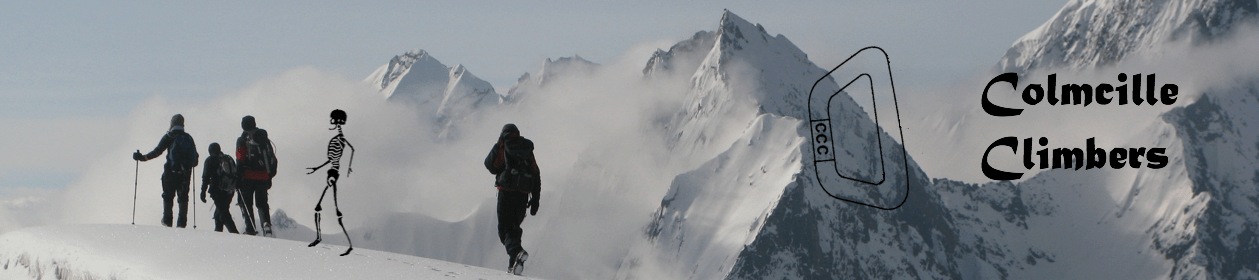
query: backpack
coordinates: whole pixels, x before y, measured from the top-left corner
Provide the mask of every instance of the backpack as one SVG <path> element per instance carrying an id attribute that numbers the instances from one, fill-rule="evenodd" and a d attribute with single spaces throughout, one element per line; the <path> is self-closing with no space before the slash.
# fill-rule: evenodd
<path id="1" fill-rule="evenodd" d="M 172 142 L 167 155 L 167 159 L 172 171 L 179 173 L 186 173 L 194 167 L 198 165 L 199 154 L 196 150 L 195 143 L 192 137 L 186 133 L 171 133 Z"/>
<path id="2" fill-rule="evenodd" d="M 224 155 L 219 155 L 220 159 L 219 168 L 213 171 L 217 173 L 218 183 L 215 187 L 221 190 L 229 192 L 235 192 L 238 183 L 240 179 L 235 160 L 230 156 Z"/>
<path id="3" fill-rule="evenodd" d="M 532 142 L 521 138 L 506 139 L 500 147 L 503 151 L 504 161 L 505 165 L 503 170 L 499 175 L 496 181 L 497 185 L 509 189 L 526 192 L 532 192 L 540 186 L 540 180 L 536 173 L 534 173 L 531 164 L 534 160 Z"/>
<path id="4" fill-rule="evenodd" d="M 274 145 L 269 139 L 265 130 L 260 128 L 251 133 L 246 133 L 246 140 L 245 142 L 247 151 L 248 167 L 252 170 L 266 170 L 270 178 L 277 174 L 276 169 L 278 163 L 274 151 Z M 244 166 L 246 163 L 242 163 Z"/>

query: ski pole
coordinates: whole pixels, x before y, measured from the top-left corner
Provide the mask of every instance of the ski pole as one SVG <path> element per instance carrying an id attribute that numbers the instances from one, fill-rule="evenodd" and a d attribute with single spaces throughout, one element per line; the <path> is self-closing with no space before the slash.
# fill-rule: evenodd
<path id="1" fill-rule="evenodd" d="M 132 225 L 135 225 L 135 220 L 136 200 L 138 192 L 138 166 L 139 160 L 136 160 L 136 166 L 135 179 L 133 187 L 133 214 Z M 139 153 L 139 149 L 135 152 Z"/>

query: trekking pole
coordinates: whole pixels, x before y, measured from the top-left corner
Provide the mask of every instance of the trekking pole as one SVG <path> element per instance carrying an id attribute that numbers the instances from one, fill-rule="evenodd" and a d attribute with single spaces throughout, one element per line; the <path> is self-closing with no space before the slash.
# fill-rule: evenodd
<path id="1" fill-rule="evenodd" d="M 241 213 L 245 223 L 250 225 L 250 227 L 253 227 L 253 218 L 250 214 L 248 210 L 248 206 L 246 206 L 244 202 L 243 192 L 238 185 L 237 190 L 237 205 L 241 209 Z"/>
<path id="2" fill-rule="evenodd" d="M 192 199 L 193 209 L 193 227 L 195 230 L 197 226 L 196 217 L 196 199 Z M 195 189 L 195 183 L 196 167 L 192 168 L 192 177 L 190 183 L 189 189 L 190 193 L 192 189 Z"/>
<path id="3" fill-rule="evenodd" d="M 135 179 L 133 187 L 133 214 L 132 225 L 135 225 L 135 216 L 136 204 L 136 200 L 138 193 L 138 166 L 139 160 L 135 160 L 136 164 Z M 139 150 L 137 150 L 138 154 Z"/>

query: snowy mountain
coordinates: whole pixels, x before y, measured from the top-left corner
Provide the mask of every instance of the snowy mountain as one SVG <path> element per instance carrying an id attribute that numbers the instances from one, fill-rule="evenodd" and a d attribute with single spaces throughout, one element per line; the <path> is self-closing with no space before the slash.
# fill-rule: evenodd
<path id="1" fill-rule="evenodd" d="M 773 278 L 793 276 L 807 278 L 958 275 L 950 257 L 923 254 L 923 238 L 928 238 L 926 246 L 957 242 L 932 237 L 929 232 L 957 232 L 942 216 L 943 207 L 923 192 L 929 182 L 913 161 L 892 160 L 880 170 L 866 170 L 857 173 L 871 176 L 879 171 L 889 175 L 885 184 L 871 189 L 849 180 L 844 195 L 892 207 L 907 194 L 917 202 L 889 212 L 836 200 L 827 195 L 813 178 L 812 152 L 801 135 L 809 135 L 807 104 L 809 91 L 816 81 L 820 92 L 834 92 L 841 87 L 832 79 L 816 80 L 828 72 L 809 61 L 807 56 L 782 35 L 772 36 L 762 26 L 752 24 L 727 11 L 717 32 L 702 32 L 666 51 L 657 51 L 645 71 L 648 76 L 665 71 L 684 71 L 678 65 L 695 65 L 688 107 L 670 123 L 676 137 L 670 139 L 674 150 L 712 159 L 675 180 L 646 233 L 646 238 L 628 254 L 619 277 L 625 279 L 650 279 L 657 276 L 644 271 L 665 271 L 665 276 L 672 279 Z M 907 159 L 894 138 L 878 128 L 871 117 L 849 95 L 842 93 L 833 101 L 830 115 L 847 130 L 848 139 L 863 139 L 843 145 L 850 158 L 842 166 L 880 166 L 878 158 Z M 877 137 L 886 143 L 881 151 L 873 143 Z M 729 130 L 744 131 L 743 135 L 722 134 Z M 730 129 L 747 125 L 748 129 Z M 921 275 L 903 272 L 920 271 Z"/>
<path id="2" fill-rule="evenodd" d="M 491 84 L 478 78 L 461 65 L 448 67 L 423 50 L 413 50 L 402 55 L 396 56 L 363 80 L 378 89 L 385 99 L 398 102 L 408 102 L 414 104 L 420 112 L 429 112 L 440 128 L 439 137 L 446 138 L 452 131 L 453 125 L 484 107 L 496 105 L 502 102 L 502 97 L 495 92 Z"/>
<path id="3" fill-rule="evenodd" d="M 1212 87 L 1197 101 L 1136 125 L 1146 128 L 1123 144 L 1130 147 L 1168 147 L 1169 166 L 1161 169 L 1119 170 L 1049 170 L 1019 183 L 995 182 L 977 185 L 927 177 L 912 159 L 883 167 L 890 185 L 908 186 L 908 194 L 886 189 L 848 194 L 883 203 L 907 194 L 909 200 L 899 209 L 886 211 L 832 199 L 815 176 L 809 146 L 785 140 L 764 148 L 755 139 L 783 139 L 810 134 L 800 123 L 806 116 L 803 95 L 824 72 L 785 39 L 726 12 L 717 32 L 702 32 L 666 51 L 656 51 L 643 74 L 692 71 L 679 65 L 695 65 L 686 108 L 669 123 L 671 146 L 677 153 L 712 159 L 675 179 L 644 236 L 622 263 L 618 278 L 733 279 L 802 278 L 961 278 L 966 279 L 1257 278 L 1259 195 L 1253 158 L 1259 158 L 1259 131 L 1247 125 L 1259 120 L 1255 113 L 1254 77 Z M 1203 42 L 1228 43 L 1227 35 L 1253 13 L 1254 1 L 1136 3 L 1075 0 L 1043 27 L 1020 39 L 999 67 L 1018 70 L 1039 67 L 1093 68 L 1120 61 L 1127 55 L 1156 56 L 1178 33 Z M 837 146 L 850 155 L 847 166 L 876 166 L 875 157 L 902 158 L 898 142 L 876 126 L 863 109 L 842 93 L 830 116 L 846 121 L 850 139 L 868 139 Z M 1124 28 L 1134 36 L 1104 37 L 1087 30 L 1115 30 L 1114 18 L 1140 23 Z M 776 167 L 800 171 L 793 176 L 760 178 Z M 1123 7 L 1127 4 L 1148 8 L 1109 10 L 1092 15 L 1100 7 Z M 883 149 L 860 143 L 882 137 Z M 819 87 L 837 89 L 834 81 L 822 80 Z M 794 133 L 772 127 L 797 126 Z M 1064 25 L 1063 18 L 1079 19 Z M 1064 26 L 1074 29 L 1047 31 Z"/>
<path id="4" fill-rule="evenodd" d="M 575 55 L 572 57 L 562 57 L 554 60 L 547 58 L 543 63 L 542 67 L 533 74 L 527 72 L 520 77 L 516 83 L 511 88 L 505 98 L 505 102 L 519 102 L 528 96 L 530 92 L 536 91 L 558 78 L 571 75 L 585 75 L 590 73 L 599 69 L 599 64 L 587 60 L 579 56 Z"/>
<path id="5" fill-rule="evenodd" d="M 1255 165 L 1259 130 L 1248 125 L 1259 120 L 1255 112 L 1257 78 L 1252 70 L 1233 69 L 1223 75 L 1234 75 L 1222 80 L 1200 77 L 1194 82 L 1208 82 L 1200 96 L 1191 103 L 1171 109 L 1149 123 L 1145 133 L 1134 138 L 1133 146 L 1168 146 L 1172 164 L 1165 169 L 1100 174 L 1095 182 L 1109 182 L 1105 187 L 1127 195 L 1116 199 L 1108 217 L 1099 217 L 1103 222 L 1112 224 L 1110 231 L 1125 231 L 1130 238 L 1124 247 L 1138 252 L 1145 262 L 1163 272 L 1146 278 L 1163 277 L 1178 279 L 1238 279 L 1259 277 L 1259 236 L 1259 196 Z M 1259 7 L 1256 1 L 1166 1 L 1161 3 L 1140 1 L 1072 1 L 1051 20 L 1019 40 L 997 66 L 1008 72 L 1057 66 L 1069 69 L 1087 69 L 1116 63 L 1130 57 L 1161 59 L 1177 56 L 1167 51 L 1172 43 L 1187 41 L 1197 50 L 1212 44 L 1247 44 L 1234 40 L 1238 33 L 1252 30 Z M 1047 175 L 1042 179 L 1063 180 L 1070 174 Z M 1042 184 L 1030 179 L 1019 186 Z M 1098 257 L 1094 262 L 1117 263 Z"/>
<path id="6" fill-rule="evenodd" d="M 680 42 L 672 46 L 668 51 L 662 50 L 655 51 L 643 71 L 644 76 L 665 76 L 672 73 L 675 68 L 679 71 L 689 71 L 697 68 L 699 63 L 713 46 L 713 41 L 716 37 L 715 32 L 707 31 L 700 31 L 693 35 L 691 39 Z"/>
<path id="7" fill-rule="evenodd" d="M 111 225 L 65 225 L 28 228 L 0 235 L 0 261 L 3 265 L 0 278 L 9 279 L 506 279 L 528 279 L 495 270 L 411 256 L 357 248 L 348 256 L 338 256 L 345 247 L 324 245 L 309 247 L 303 242 L 220 233 L 205 230 L 177 229 L 153 226 Z"/>
<path id="8" fill-rule="evenodd" d="M 1250 125 L 1259 124 L 1259 115 L 1254 106 L 1259 100 L 1259 77 L 1253 77 L 1236 85 L 1214 88 L 1193 104 L 1172 110 L 1162 117 L 1165 121 L 1175 126 L 1177 135 L 1184 144 L 1185 174 L 1192 183 L 1191 190 L 1183 196 L 1192 198 L 1187 205 L 1179 209 L 1171 209 L 1147 230 L 1153 239 L 1153 248 L 1176 263 L 1172 273 L 1173 277 L 1259 278 L 1259 169 L 1254 162 L 1259 156 L 1259 129 Z"/>
<path id="9" fill-rule="evenodd" d="M 1259 7 L 1254 0 L 1214 0 L 1158 1 L 1127 0 L 1117 1 L 1086 0 L 1072 0 L 1047 22 L 1017 40 L 996 66 L 1000 72 L 1024 72 L 1029 69 L 1066 66 L 1075 69 L 1109 65 L 1137 53 L 1157 55 L 1165 43 L 1176 41 L 1188 41 L 1194 44 L 1202 44 L 1229 37 L 1238 26 L 1255 20 Z"/>

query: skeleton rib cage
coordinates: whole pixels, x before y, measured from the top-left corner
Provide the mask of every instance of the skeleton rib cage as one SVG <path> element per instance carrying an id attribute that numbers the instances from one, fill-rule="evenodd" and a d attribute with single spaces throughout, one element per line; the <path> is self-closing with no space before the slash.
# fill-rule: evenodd
<path id="1" fill-rule="evenodd" d="M 331 168 L 334 169 L 339 170 L 340 165 L 339 163 L 344 151 L 347 141 L 344 137 L 342 133 L 338 133 L 336 136 L 331 139 L 328 145 L 328 159 L 331 164 Z"/>

